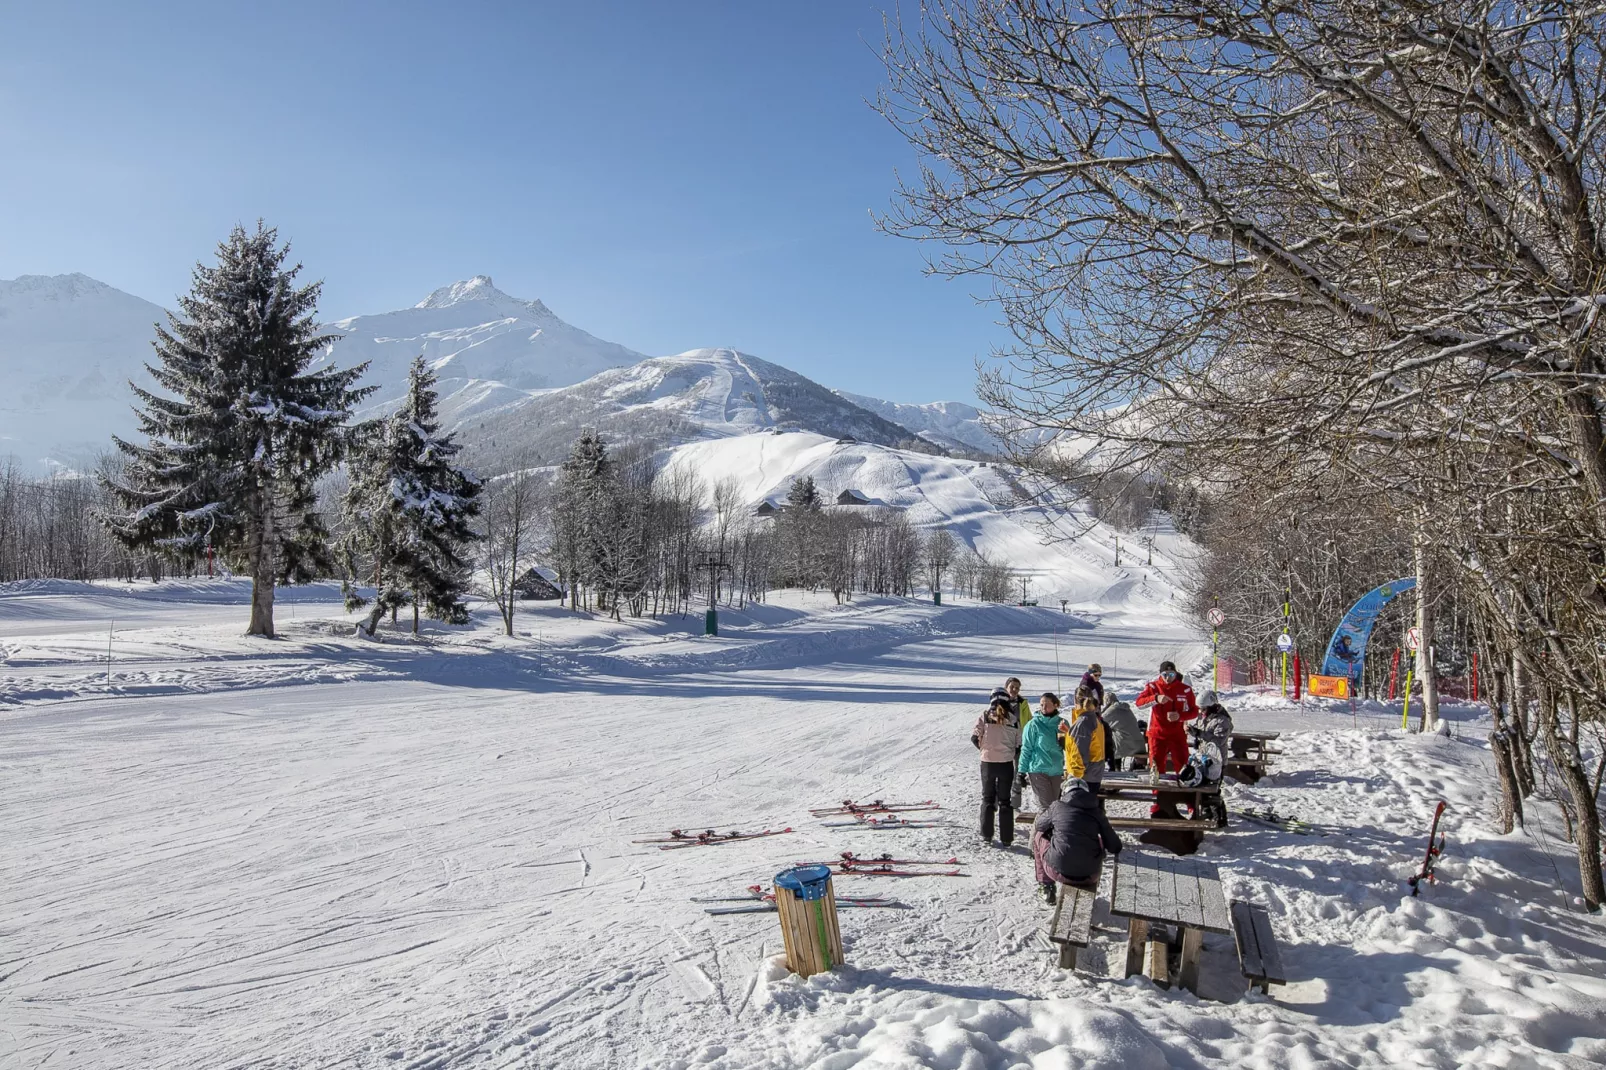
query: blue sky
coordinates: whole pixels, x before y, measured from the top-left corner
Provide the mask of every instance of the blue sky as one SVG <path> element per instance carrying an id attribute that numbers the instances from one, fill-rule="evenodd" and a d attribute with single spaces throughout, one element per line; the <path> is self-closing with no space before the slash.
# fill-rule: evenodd
<path id="1" fill-rule="evenodd" d="M 189 269 L 237 222 L 265 218 L 293 241 L 310 274 L 324 279 L 326 318 L 401 308 L 451 280 L 487 273 L 509 294 L 541 298 L 573 324 L 651 355 L 728 344 L 792 367 L 829 385 L 900 400 L 973 399 L 974 361 L 1005 339 L 994 309 L 973 300 L 981 284 L 923 277 L 924 248 L 875 232 L 870 215 L 889 207 L 896 170 L 911 174 L 915 161 L 902 139 L 866 104 L 881 84 L 882 11 L 893 1 L 550 3 L 25 4 L 0 0 L 0 147 L 0 277 L 80 271 L 164 305 L 187 286 Z"/>

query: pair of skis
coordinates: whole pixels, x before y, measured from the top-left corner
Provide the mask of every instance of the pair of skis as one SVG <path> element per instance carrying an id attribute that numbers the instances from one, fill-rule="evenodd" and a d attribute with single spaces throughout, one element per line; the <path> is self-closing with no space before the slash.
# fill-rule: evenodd
<path id="1" fill-rule="evenodd" d="M 712 915 L 723 915 L 772 912 L 778 911 L 774 894 L 765 892 L 761 885 L 751 885 L 745 895 L 721 897 L 692 897 L 692 902 L 702 904 L 738 904 L 742 905 L 705 907 L 705 913 Z M 838 908 L 859 909 L 885 908 L 896 909 L 906 909 L 907 904 L 882 896 L 843 896 L 834 898 Z"/>
<path id="2" fill-rule="evenodd" d="M 1248 808 L 1233 808 L 1230 813 L 1249 821 L 1302 835 L 1326 836 L 1326 833 L 1314 825 L 1300 820 L 1278 815 L 1270 807 L 1262 809 Z"/>
<path id="3" fill-rule="evenodd" d="M 854 820 L 839 822 L 827 822 L 821 827 L 830 828 L 855 828 L 886 831 L 891 830 L 947 827 L 948 822 L 906 818 L 897 813 L 888 813 L 884 815 L 866 812 L 853 815 Z"/>
<path id="4" fill-rule="evenodd" d="M 843 852 L 837 860 L 796 863 L 800 865 L 817 865 L 830 867 L 836 876 L 924 877 L 931 876 L 959 877 L 968 876 L 956 868 L 963 864 L 956 858 L 938 859 L 899 859 L 885 853 L 876 858 L 862 858 L 850 852 Z M 936 870 L 928 868 L 933 866 L 954 867 L 947 869 Z M 916 869 L 910 869 L 905 867 L 923 867 Z"/>
<path id="5" fill-rule="evenodd" d="M 738 830 L 720 831 L 711 829 L 696 833 L 690 833 L 680 829 L 671 830 L 667 837 L 640 839 L 631 842 L 638 844 L 656 844 L 662 850 L 725 844 L 779 835 L 794 832 L 791 827 L 780 829 L 770 829 L 754 832 L 743 832 Z"/>
<path id="6" fill-rule="evenodd" d="M 855 815 L 876 815 L 937 809 L 942 807 L 933 800 L 910 802 L 889 803 L 879 799 L 868 802 L 857 802 L 851 799 L 846 799 L 836 806 L 812 808 L 810 812 L 816 817 Z"/>

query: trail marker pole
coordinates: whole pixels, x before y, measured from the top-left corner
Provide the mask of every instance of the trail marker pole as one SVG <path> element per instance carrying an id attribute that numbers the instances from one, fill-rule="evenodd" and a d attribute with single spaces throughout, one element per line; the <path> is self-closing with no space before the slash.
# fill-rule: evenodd
<path id="1" fill-rule="evenodd" d="M 106 676 L 106 683 L 110 686 L 112 675 L 112 640 L 115 627 L 114 619 L 109 625 L 108 638 L 108 652 Z"/>
<path id="2" fill-rule="evenodd" d="M 1056 672 L 1056 694 L 1063 690 L 1062 686 L 1058 642 L 1058 633 L 1056 628 L 1053 633 L 1054 641 Z"/>
<path id="3" fill-rule="evenodd" d="M 1408 722 L 1414 671 L 1417 659 L 1413 657 L 1408 667 L 1405 688 L 1404 704 L 1402 710 L 1402 731 L 1408 731 Z M 1417 653 L 1421 644 L 1421 632 L 1419 628 L 1414 627 L 1409 629 L 1406 634 L 1406 645 L 1413 654 Z"/>
<path id="4" fill-rule="evenodd" d="M 1218 655 L 1219 637 L 1219 629 L 1226 621 L 1226 614 L 1218 607 L 1214 607 L 1207 613 L 1207 619 L 1212 626 L 1212 688 L 1219 688 L 1219 659 Z"/>

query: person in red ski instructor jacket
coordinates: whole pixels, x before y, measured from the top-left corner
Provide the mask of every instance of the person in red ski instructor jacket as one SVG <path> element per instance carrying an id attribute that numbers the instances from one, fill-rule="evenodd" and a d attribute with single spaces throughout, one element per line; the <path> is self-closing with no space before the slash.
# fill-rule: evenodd
<path id="1" fill-rule="evenodd" d="M 1150 767 L 1161 773 L 1179 772 L 1187 763 L 1189 752 L 1184 723 L 1197 717 L 1198 707 L 1194 691 L 1181 677 L 1172 661 L 1165 661 L 1160 664 L 1158 677 L 1146 684 L 1134 702 L 1140 708 L 1151 707 L 1147 735 Z"/>

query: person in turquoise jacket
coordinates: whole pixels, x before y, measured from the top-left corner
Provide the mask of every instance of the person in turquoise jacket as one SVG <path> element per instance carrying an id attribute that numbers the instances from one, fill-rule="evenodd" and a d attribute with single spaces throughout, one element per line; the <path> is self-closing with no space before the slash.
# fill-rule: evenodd
<path id="1" fill-rule="evenodd" d="M 1050 805 L 1059 798 L 1065 771 L 1065 751 L 1059 739 L 1061 728 L 1065 723 L 1058 713 L 1060 703 L 1057 695 L 1051 692 L 1041 695 L 1039 714 L 1031 718 L 1022 734 L 1018 768 L 1027 779 L 1039 803 L 1039 812 L 1045 812 Z"/>

